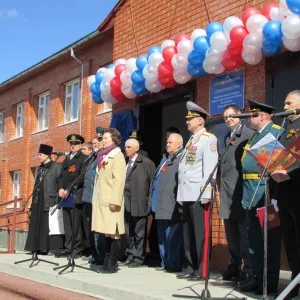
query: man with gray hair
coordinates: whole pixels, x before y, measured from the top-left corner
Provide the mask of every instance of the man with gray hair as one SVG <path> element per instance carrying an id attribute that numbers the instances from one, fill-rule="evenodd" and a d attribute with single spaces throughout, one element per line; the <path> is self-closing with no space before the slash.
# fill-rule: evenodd
<path id="1" fill-rule="evenodd" d="M 181 255 L 182 233 L 181 214 L 179 210 L 179 205 L 176 201 L 178 182 L 178 168 L 183 149 L 183 139 L 181 135 L 177 133 L 173 133 L 168 136 L 166 147 L 168 158 L 164 155 L 162 160 L 155 173 L 151 186 L 150 191 L 152 203 L 152 211 L 155 212 L 155 218 L 157 221 L 157 230 L 159 249 L 161 260 L 161 267 L 155 269 L 170 272 L 176 272 L 181 271 Z"/>
<path id="2" fill-rule="evenodd" d="M 149 187 L 155 171 L 155 165 L 153 161 L 139 153 L 140 148 L 138 140 L 131 138 L 126 141 L 125 146 L 125 151 L 126 155 L 129 159 L 126 169 L 126 176 L 124 192 L 125 216 L 125 234 L 128 247 L 126 251 L 127 259 L 122 265 L 125 265 L 132 268 L 141 266 L 144 262 L 146 249 L 146 241 L 147 217 L 149 213 L 150 204 L 148 194 L 149 196 Z"/>

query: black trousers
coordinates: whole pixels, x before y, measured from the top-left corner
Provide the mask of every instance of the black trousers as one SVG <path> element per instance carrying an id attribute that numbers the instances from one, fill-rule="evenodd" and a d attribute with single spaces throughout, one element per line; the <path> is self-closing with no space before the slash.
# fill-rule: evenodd
<path id="1" fill-rule="evenodd" d="M 92 203 L 83 203 L 82 220 L 83 227 L 85 239 L 85 244 L 86 248 L 92 248 L 93 245 L 94 247 L 93 239 L 94 241 L 94 236 L 91 231 L 91 227 L 92 209 Z"/>
<path id="2" fill-rule="evenodd" d="M 264 206 L 264 199 L 261 199 L 256 206 L 250 210 L 246 209 L 246 218 L 249 241 L 249 251 L 253 269 L 254 272 L 257 276 L 259 282 L 263 282 L 264 255 L 264 243 L 263 232 L 260 225 L 256 209 Z M 268 261 L 267 266 L 268 270 L 267 274 L 269 287 L 278 287 L 280 268 L 281 244 L 282 239 L 280 226 L 279 227 L 268 230 L 268 241 L 267 239 L 268 247 Z"/>
<path id="3" fill-rule="evenodd" d="M 133 217 L 129 211 L 125 210 L 125 234 L 126 240 L 128 247 L 126 250 L 127 259 L 132 260 L 137 263 L 143 264 L 145 260 L 146 247 L 147 239 L 147 216 L 143 217 Z"/>
<path id="4" fill-rule="evenodd" d="M 247 225 L 245 220 L 237 220 L 231 217 L 228 219 L 224 219 L 224 224 L 227 242 L 228 248 L 230 255 L 230 263 L 240 269 L 243 263 L 243 270 L 245 273 L 252 274 L 252 266 L 249 253 L 249 242 L 247 229 Z"/>
<path id="5" fill-rule="evenodd" d="M 83 248 L 82 245 L 82 230 L 81 226 L 82 220 L 82 204 L 76 204 L 74 208 L 63 208 L 63 217 L 65 233 L 65 249 L 69 252 L 71 251 L 72 243 L 72 235 L 74 231 L 74 238 L 73 245 L 74 253 L 81 253 Z"/>
<path id="6" fill-rule="evenodd" d="M 183 202 L 183 213 L 184 223 L 183 227 L 184 243 L 184 247 L 186 258 L 188 262 L 188 267 L 185 272 L 188 274 L 196 273 L 194 274 L 199 275 L 205 279 L 206 277 L 208 266 L 207 261 L 207 256 L 210 256 L 208 249 L 210 241 L 209 219 L 210 213 L 210 203 L 202 204 L 199 201 L 194 209 L 195 202 Z"/>

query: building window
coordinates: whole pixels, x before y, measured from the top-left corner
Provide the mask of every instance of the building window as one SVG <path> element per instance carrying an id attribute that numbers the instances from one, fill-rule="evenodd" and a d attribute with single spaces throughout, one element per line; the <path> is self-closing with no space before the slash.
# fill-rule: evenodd
<path id="1" fill-rule="evenodd" d="M 24 114 L 24 103 L 17 105 L 16 114 L 16 121 L 15 134 L 15 138 L 18 138 L 23 136 L 23 132 Z"/>
<path id="2" fill-rule="evenodd" d="M 79 81 L 77 80 L 66 84 L 65 95 L 65 114 L 64 119 L 65 123 L 71 122 L 78 119 L 78 113 L 79 93 Z"/>
<path id="3" fill-rule="evenodd" d="M 112 103 L 108 102 L 104 102 L 103 109 L 104 112 L 107 112 L 112 110 Z"/>
<path id="4" fill-rule="evenodd" d="M 48 129 L 49 117 L 49 109 L 50 97 L 50 93 L 48 92 L 49 93 L 45 93 L 39 96 L 39 100 L 38 117 L 38 131 Z"/>
<path id="5" fill-rule="evenodd" d="M 13 177 L 13 184 L 12 195 L 12 199 L 16 198 L 14 197 L 20 198 L 20 178 L 21 172 L 19 171 L 15 171 L 12 173 Z"/>
<path id="6" fill-rule="evenodd" d="M 0 143 L 4 142 L 4 122 L 5 120 L 4 115 L 4 111 L 0 112 Z"/>

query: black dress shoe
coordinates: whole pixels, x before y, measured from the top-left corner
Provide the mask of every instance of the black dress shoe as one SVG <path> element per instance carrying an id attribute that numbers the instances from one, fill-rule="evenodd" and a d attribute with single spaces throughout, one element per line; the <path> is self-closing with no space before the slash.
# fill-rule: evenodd
<path id="1" fill-rule="evenodd" d="M 238 285 L 240 286 L 240 291 L 243 292 L 252 292 L 259 288 L 260 283 L 258 281 L 256 277 L 252 276 L 251 276 L 248 281 L 243 284 Z"/>
<path id="2" fill-rule="evenodd" d="M 267 289 L 267 294 L 276 294 L 278 291 L 277 287 L 268 286 Z M 263 286 L 260 285 L 256 290 L 254 293 L 256 295 L 263 295 Z"/>
<path id="3" fill-rule="evenodd" d="M 158 271 L 165 271 L 165 268 L 163 267 L 155 267 L 155 270 Z"/>
<path id="4" fill-rule="evenodd" d="M 124 262 L 118 263 L 119 266 L 127 266 L 132 263 L 132 260 L 127 260 Z"/>
<path id="5" fill-rule="evenodd" d="M 187 279 L 195 275 L 193 274 L 195 273 L 189 274 L 183 272 L 178 274 L 177 274 L 176 278 L 179 279 Z"/>
<path id="6" fill-rule="evenodd" d="M 167 273 L 177 273 L 181 272 L 181 270 L 171 269 L 165 269 L 164 271 Z"/>
<path id="7" fill-rule="evenodd" d="M 231 264 L 231 265 L 228 266 L 227 270 L 224 271 L 222 276 L 222 280 L 228 281 L 233 279 L 234 278 L 240 277 L 239 276 L 239 271 L 237 266 Z"/>
<path id="8" fill-rule="evenodd" d="M 136 268 L 143 267 L 143 265 L 139 263 L 135 262 L 133 262 L 127 265 L 129 269 L 130 268 Z"/>

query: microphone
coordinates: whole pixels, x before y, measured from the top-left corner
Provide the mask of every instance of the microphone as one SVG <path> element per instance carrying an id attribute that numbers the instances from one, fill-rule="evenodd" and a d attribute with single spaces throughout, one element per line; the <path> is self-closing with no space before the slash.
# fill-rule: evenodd
<path id="1" fill-rule="evenodd" d="M 274 117 L 287 117 L 291 115 L 296 115 L 300 114 L 300 109 L 295 109 L 293 110 L 288 110 L 286 111 L 273 114 L 271 115 Z"/>
<path id="2" fill-rule="evenodd" d="M 259 112 L 249 112 L 251 113 L 235 114 L 230 115 L 227 117 L 236 118 L 244 119 L 252 117 L 257 117 L 259 116 Z"/>
<path id="3" fill-rule="evenodd" d="M 59 156 L 65 156 L 69 155 L 69 152 L 52 152 L 52 154 Z"/>

